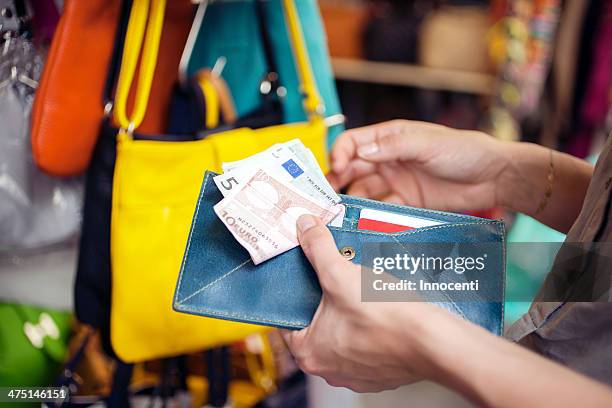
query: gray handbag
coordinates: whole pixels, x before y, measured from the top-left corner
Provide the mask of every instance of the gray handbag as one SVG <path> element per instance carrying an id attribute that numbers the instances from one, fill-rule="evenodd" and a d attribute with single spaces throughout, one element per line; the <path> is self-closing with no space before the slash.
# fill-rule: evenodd
<path id="1" fill-rule="evenodd" d="M 60 179 L 49 176 L 37 169 L 32 159 L 30 147 L 30 117 L 33 98 L 42 67 L 42 58 L 32 44 L 23 37 L 8 38 L 0 46 L 0 252 L 39 248 L 64 242 L 76 236 L 79 230 L 83 188 L 81 179 Z"/>

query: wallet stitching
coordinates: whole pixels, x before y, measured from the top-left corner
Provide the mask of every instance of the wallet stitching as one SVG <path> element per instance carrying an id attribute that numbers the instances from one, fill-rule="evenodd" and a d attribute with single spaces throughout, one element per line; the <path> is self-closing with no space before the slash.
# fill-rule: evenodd
<path id="1" fill-rule="evenodd" d="M 405 207 L 403 208 L 409 208 L 418 212 L 425 213 L 426 217 L 422 214 L 406 214 L 406 211 L 398 212 L 392 212 L 393 214 L 402 215 L 415 216 L 413 217 L 437 222 L 445 224 L 450 223 L 460 223 L 472 220 L 470 223 L 482 222 L 483 219 L 479 218 L 452 214 L 438 213 L 411 207 Z M 342 202 L 341 202 L 345 207 L 356 208 L 361 210 L 368 209 L 377 209 L 388 210 L 386 203 L 382 205 L 373 202 L 371 206 L 367 206 Z M 431 214 L 442 215 L 449 217 L 457 217 L 461 220 L 442 220 L 434 218 Z M 358 224 L 359 220 L 347 219 L 352 224 Z M 482 221 L 475 221 L 480 220 Z"/>
<path id="2" fill-rule="evenodd" d="M 403 215 L 405 213 L 406 209 L 410 209 L 411 211 L 424 213 L 427 214 L 440 215 L 452 217 L 460 218 L 468 220 L 477 220 L 482 218 L 465 215 L 433 210 L 409 206 L 395 204 L 389 203 L 384 203 L 373 200 L 357 197 L 350 196 L 350 199 L 353 200 L 371 203 L 371 205 L 380 208 L 395 208 L 402 211 Z M 344 202 L 345 206 L 352 206 L 358 208 L 365 209 L 372 208 L 360 205 Z M 349 197 L 344 195 L 340 195 L 342 196 Z"/>
<path id="3" fill-rule="evenodd" d="M 400 232 L 394 233 L 387 233 L 374 231 L 364 230 L 356 230 L 348 229 L 343 227 L 339 227 L 327 226 L 331 230 L 337 230 L 346 232 L 389 237 L 400 237 L 409 235 L 413 235 L 417 233 L 440 229 L 462 227 L 476 225 L 498 225 L 502 222 L 494 220 L 489 221 L 483 221 L 460 223 L 453 223 L 453 222 L 446 224 L 434 226 L 419 228 L 407 231 Z"/>
<path id="4" fill-rule="evenodd" d="M 498 335 L 503 335 L 504 330 L 505 312 L 505 302 L 506 280 L 506 258 L 507 252 L 505 240 L 505 225 L 503 222 L 499 222 L 498 226 L 498 230 L 501 238 L 502 250 L 502 298 L 500 303 L 499 301 L 499 309 L 501 316 L 499 332 Z"/>
<path id="5" fill-rule="evenodd" d="M 251 262 L 251 258 L 249 258 L 234 268 L 228 271 L 214 280 L 210 282 L 196 291 L 185 298 L 180 301 L 185 302 L 210 287 L 232 274 L 236 271 L 240 269 L 245 265 L 250 262 Z"/>
<path id="6" fill-rule="evenodd" d="M 185 252 L 185 256 L 183 258 L 180 270 L 179 277 L 178 285 L 176 293 L 176 300 L 179 304 L 185 300 L 178 300 L 178 297 L 181 291 L 182 279 L 184 268 L 190 253 L 189 251 L 193 235 L 193 231 L 195 223 L 192 223 L 190 230 L 187 244 Z M 210 173 L 206 172 L 203 182 L 203 186 L 199 195 L 195 213 L 194 218 L 196 221 L 198 216 L 202 200 Z"/>
<path id="7" fill-rule="evenodd" d="M 275 324 L 281 324 L 293 327 L 297 327 L 301 328 L 306 326 L 309 323 L 302 321 L 288 321 L 276 319 L 272 320 L 265 318 L 261 317 L 253 318 L 251 314 L 251 316 L 236 312 L 225 312 L 207 308 L 196 308 L 186 305 L 182 305 L 183 310 L 192 312 L 197 314 L 204 315 L 208 314 L 208 315 L 225 317 L 226 318 L 238 318 L 246 320 L 250 323 L 258 323 L 256 322 Z"/>
<path id="8" fill-rule="evenodd" d="M 180 304 L 190 299 L 216 283 L 217 283 L 245 265 L 252 260 L 249 258 L 239 265 L 216 279 L 210 282 L 185 298 L 176 301 Z M 177 291 L 177 298 L 181 290 L 182 282 L 182 277 L 185 265 L 189 256 L 189 251 L 193 234 L 193 223 L 191 232 L 190 230 L 186 251 L 186 256 L 184 256 L 179 275 L 179 279 Z M 206 171 L 203 183 L 203 187 L 199 197 L 195 212 L 194 219 L 197 219 L 203 196 L 204 198 L 207 181 L 211 173 Z"/>
<path id="9" fill-rule="evenodd" d="M 307 323 L 300 321 L 271 320 L 263 318 L 258 318 L 255 320 L 248 316 L 240 313 L 229 313 L 206 308 L 194 308 L 184 304 L 184 302 L 218 282 L 241 268 L 252 260 L 249 258 L 241 264 L 226 273 L 185 298 L 179 301 L 178 304 L 183 310 L 201 314 L 206 313 L 216 316 L 220 316 L 228 318 L 234 317 L 255 322 L 263 322 L 273 324 L 282 324 L 294 327 L 304 327 Z M 206 172 L 203 183 L 203 187 L 197 203 L 196 210 L 194 217 L 196 220 L 199 213 L 200 206 L 205 193 L 208 178 L 212 173 Z M 181 288 L 183 271 L 189 255 L 186 255 L 183 259 L 179 276 L 179 282 L 177 290 L 177 298 Z M 189 254 L 189 251 L 193 234 L 193 229 L 190 233 L 186 250 L 186 254 Z"/>

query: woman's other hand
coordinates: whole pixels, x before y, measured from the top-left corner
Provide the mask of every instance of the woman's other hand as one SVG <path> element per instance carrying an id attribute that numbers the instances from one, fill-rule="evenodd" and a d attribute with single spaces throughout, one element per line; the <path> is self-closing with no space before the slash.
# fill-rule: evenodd
<path id="1" fill-rule="evenodd" d="M 508 166 L 508 161 L 503 152 L 503 144 L 482 132 L 458 130 L 435 124 L 402 120 L 397 120 L 347 131 L 338 138 L 331 152 L 332 170 L 328 177 L 333 186 L 338 189 L 348 186 L 348 194 L 414 206 L 453 211 L 459 211 L 491 208 L 499 203 L 497 187 L 500 176 Z"/>

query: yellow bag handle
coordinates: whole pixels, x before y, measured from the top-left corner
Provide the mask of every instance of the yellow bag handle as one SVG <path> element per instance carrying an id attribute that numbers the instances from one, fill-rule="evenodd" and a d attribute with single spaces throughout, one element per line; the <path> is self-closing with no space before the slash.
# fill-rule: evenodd
<path id="1" fill-rule="evenodd" d="M 122 59 L 121 69 L 117 85 L 114 118 L 125 134 L 130 135 L 142 122 L 145 115 L 156 65 L 165 11 L 166 0 L 134 0 L 132 6 Z M 289 37 L 297 67 L 301 90 L 305 94 L 304 101 L 304 108 L 310 121 L 324 114 L 324 105 L 317 88 L 305 43 L 299 17 L 293 0 L 283 0 L 284 10 L 289 33 Z M 127 113 L 127 102 L 143 42 L 143 36 L 149 11 L 151 7 L 140 66 L 137 91 L 131 118 Z M 207 114 L 207 128 L 209 119 Z"/>
<path id="2" fill-rule="evenodd" d="M 206 78 L 198 78 L 198 85 L 200 86 L 205 102 L 205 125 L 206 129 L 212 129 L 218 126 L 219 122 L 220 104 L 219 97 L 215 88 L 211 81 Z"/>
<path id="3" fill-rule="evenodd" d="M 246 342 L 258 340 L 260 349 L 259 354 L 250 350 L 247 343 L 245 346 L 245 358 L 249 374 L 254 384 L 264 390 L 267 394 L 271 394 L 276 391 L 276 384 L 277 374 L 275 356 L 269 339 L 267 334 L 254 334 L 245 340 Z"/>
<path id="4" fill-rule="evenodd" d="M 129 135 L 142 123 L 145 115 L 158 55 L 159 47 L 165 12 L 166 0 L 133 0 L 122 58 L 120 74 L 118 79 L 115 102 L 114 117 L 121 129 Z M 127 112 L 127 103 L 131 86 L 135 73 L 141 49 L 143 54 L 140 65 L 137 90 L 133 110 L 129 118 Z M 143 38 L 146 25 L 146 37 L 143 48 Z"/>
<path id="5" fill-rule="evenodd" d="M 289 29 L 290 41 L 297 67 L 298 75 L 300 78 L 301 90 L 305 95 L 304 104 L 304 108 L 310 119 L 313 115 L 321 118 L 324 114 L 325 107 L 317 88 L 309 57 L 303 35 L 303 33 L 294 0 L 283 0 L 286 21 Z"/>
<path id="6" fill-rule="evenodd" d="M 201 68 L 195 75 L 196 80 L 204 96 L 206 105 L 208 102 L 207 90 L 203 88 L 207 83 L 211 85 L 214 91 L 214 102 L 217 116 L 222 116 L 225 123 L 229 125 L 234 124 L 237 119 L 237 114 L 233 98 L 226 82 L 222 77 L 212 72 L 209 68 Z M 211 129 L 218 125 L 210 126 L 208 123 L 208 112 L 207 114 L 206 118 L 207 128 Z M 208 110 L 208 105 L 206 107 L 206 113 Z"/>

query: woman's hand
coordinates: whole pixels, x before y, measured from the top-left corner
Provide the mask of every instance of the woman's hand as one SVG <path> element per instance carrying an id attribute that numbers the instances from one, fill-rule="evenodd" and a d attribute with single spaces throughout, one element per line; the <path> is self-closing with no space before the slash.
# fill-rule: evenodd
<path id="1" fill-rule="evenodd" d="M 567 232 L 579 214 L 594 167 L 582 160 L 535 144 L 499 141 L 481 132 L 458 130 L 435 124 L 402 120 L 393 121 L 347 131 L 337 139 L 331 153 L 332 170 L 327 177 L 336 190 L 348 186 L 348 194 L 420 207 L 452 211 L 477 210 L 500 206 L 529 215 L 562 232 Z M 544 201 L 545 193 L 549 188 L 553 193 Z"/>
<path id="2" fill-rule="evenodd" d="M 607 407 L 612 399 L 612 389 L 514 344 L 497 337 L 435 305 L 421 302 L 360 302 L 360 267 L 346 260 L 340 255 L 330 232 L 317 218 L 304 214 L 298 221 L 298 238 L 301 246 L 316 272 L 323 291 L 321 302 L 309 327 L 299 331 L 283 331 L 284 337 L 299 366 L 307 373 L 323 377 L 330 385 L 346 387 L 358 392 L 374 392 L 393 388 L 423 379 L 431 380 L 456 391 L 480 406 L 496 406 Z"/>
<path id="3" fill-rule="evenodd" d="M 499 204 L 497 187 L 500 176 L 508 166 L 508 161 L 503 152 L 503 144 L 482 132 L 458 130 L 430 123 L 398 120 L 347 131 L 336 141 L 331 153 L 332 171 L 329 175 L 330 182 L 336 189 L 348 186 L 348 193 L 352 195 L 435 209 L 457 211 L 489 208 Z"/>
<path id="4" fill-rule="evenodd" d="M 360 279 L 361 273 L 360 267 L 346 260 L 340 255 L 329 230 L 315 216 L 301 216 L 298 222 L 298 234 L 301 247 L 316 271 L 323 291 L 322 299 L 310 326 L 300 331 L 285 331 L 283 335 L 299 366 L 307 373 L 323 377 L 330 385 L 346 387 L 359 392 L 372 392 L 390 389 L 419 380 L 432 377 L 431 364 L 428 360 L 429 353 L 425 352 L 430 333 L 440 329 L 446 319 L 456 319 L 447 312 L 438 307 L 426 303 L 416 302 L 405 303 L 383 302 L 361 303 Z"/>

